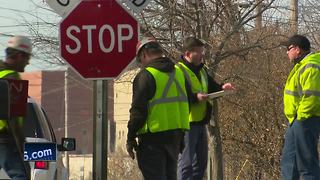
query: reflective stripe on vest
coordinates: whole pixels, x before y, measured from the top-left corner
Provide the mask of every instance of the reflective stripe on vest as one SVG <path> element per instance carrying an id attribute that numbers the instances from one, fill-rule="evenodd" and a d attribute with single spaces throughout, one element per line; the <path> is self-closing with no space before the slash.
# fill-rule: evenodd
<path id="1" fill-rule="evenodd" d="M 298 78 L 299 80 L 301 75 L 304 71 L 305 72 L 306 69 L 310 68 L 314 68 L 320 71 L 320 65 L 314 64 L 307 64 L 299 71 Z M 302 90 L 302 87 L 300 81 L 298 81 L 298 85 L 297 87 L 299 95 L 302 96 L 302 95 L 307 92 L 303 92 Z M 313 92 L 312 91 L 308 91 L 308 94 L 311 95 L 313 94 Z M 319 92 L 314 91 L 314 94 L 315 95 L 319 94 Z"/>
<path id="2" fill-rule="evenodd" d="M 177 68 L 171 73 L 165 73 L 151 67 L 146 68 L 146 70 L 151 73 L 155 80 L 156 85 L 156 89 L 154 97 L 149 101 L 148 106 L 148 116 L 145 125 L 139 130 L 137 134 L 143 134 L 149 132 L 153 133 L 165 131 L 170 130 L 179 129 L 188 130 L 189 128 L 188 116 L 189 110 L 188 99 L 186 94 L 184 77 L 182 72 Z"/>
<path id="3" fill-rule="evenodd" d="M 304 120 L 309 118 L 314 117 L 320 116 L 320 63 L 320 53 L 315 54 L 311 54 L 305 57 L 301 62 L 297 63 L 290 73 L 287 80 L 285 87 L 284 94 L 284 108 L 285 114 L 290 123 L 292 123 L 296 117 L 297 120 Z"/>
<path id="4" fill-rule="evenodd" d="M 200 92 L 204 93 L 208 93 L 208 80 L 207 75 L 204 69 L 201 69 L 200 73 L 201 77 L 201 83 L 193 71 L 188 68 L 187 66 L 180 62 L 177 65 L 183 72 L 186 79 L 190 85 L 192 90 L 192 93 L 198 93 Z M 190 105 L 189 122 L 199 122 L 203 120 L 206 114 L 207 104 L 207 102 L 197 102 L 199 103 L 194 103 Z"/>

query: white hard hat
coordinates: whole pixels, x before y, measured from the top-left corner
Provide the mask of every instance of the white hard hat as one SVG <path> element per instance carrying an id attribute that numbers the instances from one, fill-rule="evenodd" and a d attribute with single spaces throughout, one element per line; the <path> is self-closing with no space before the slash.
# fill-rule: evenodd
<path id="1" fill-rule="evenodd" d="M 148 43 L 152 42 L 156 42 L 156 39 L 152 37 L 146 37 L 144 38 L 137 43 L 136 50 L 136 54 L 137 56 L 139 52 L 142 47 Z"/>
<path id="2" fill-rule="evenodd" d="M 8 48 L 12 48 L 29 54 L 32 54 L 32 44 L 30 39 L 24 36 L 15 36 L 11 37 L 8 41 L 7 46 Z"/>

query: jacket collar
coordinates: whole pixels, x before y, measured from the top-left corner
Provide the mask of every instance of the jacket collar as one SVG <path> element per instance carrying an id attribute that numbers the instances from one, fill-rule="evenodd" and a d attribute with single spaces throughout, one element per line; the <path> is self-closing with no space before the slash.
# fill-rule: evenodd
<path id="1" fill-rule="evenodd" d="M 298 57 L 294 60 L 294 64 L 298 64 L 299 63 L 306 57 L 314 53 L 310 52 L 305 54 L 304 54 L 299 57 Z"/>
<path id="2" fill-rule="evenodd" d="M 184 64 L 192 71 L 196 74 L 199 74 L 200 70 L 203 68 L 204 64 L 202 62 L 201 64 L 197 66 L 192 63 L 188 62 L 183 56 L 182 54 L 181 56 L 181 62 Z"/>

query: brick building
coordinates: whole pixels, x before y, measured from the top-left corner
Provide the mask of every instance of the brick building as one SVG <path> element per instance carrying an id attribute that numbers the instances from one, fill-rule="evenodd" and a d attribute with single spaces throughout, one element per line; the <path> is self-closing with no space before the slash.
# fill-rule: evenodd
<path id="1" fill-rule="evenodd" d="M 40 104 L 41 104 L 50 120 L 59 144 L 61 137 L 64 137 L 65 128 L 65 105 L 67 101 L 68 107 L 68 131 L 69 137 L 73 137 L 76 138 L 77 144 L 77 150 L 73 153 L 82 154 L 91 154 L 93 150 L 93 81 L 83 79 L 73 71 L 69 69 L 67 78 L 65 78 L 65 72 L 65 71 L 57 70 L 53 71 L 48 71 L 26 72 L 22 74 L 22 78 L 29 81 L 29 95 L 33 98 Z M 115 137 L 115 125 L 113 117 L 114 118 L 113 83 L 111 80 L 108 85 L 108 110 L 109 134 L 109 152 L 114 151 Z M 67 80 L 67 92 L 68 98 L 66 102 L 64 96 L 65 90 L 65 79 Z"/>

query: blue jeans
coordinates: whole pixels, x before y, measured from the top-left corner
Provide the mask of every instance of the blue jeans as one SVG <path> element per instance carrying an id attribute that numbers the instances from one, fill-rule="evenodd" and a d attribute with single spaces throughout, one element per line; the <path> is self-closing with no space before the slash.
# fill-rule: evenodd
<path id="1" fill-rule="evenodd" d="M 287 127 L 285 135 L 285 140 L 284 147 L 282 152 L 281 165 L 281 171 L 282 179 L 287 180 L 299 180 L 301 176 L 306 180 L 319 180 L 320 176 L 319 157 L 317 147 L 319 141 L 320 127 L 320 118 L 311 118 L 304 121 L 299 121 L 295 120 L 292 124 Z"/>
<path id="2" fill-rule="evenodd" d="M 185 140 L 185 147 L 183 151 L 179 156 L 178 171 L 178 179 L 181 180 L 202 180 L 204 176 L 205 171 L 206 171 L 208 155 L 208 141 L 207 136 L 206 125 L 190 125 L 190 131 L 186 132 L 185 135 L 184 142 Z"/>
<path id="3" fill-rule="evenodd" d="M 19 153 L 15 145 L 13 144 L 4 143 L 0 143 L 0 168 L 3 168 L 11 179 L 14 180 L 28 180 L 27 175 L 24 168 L 24 163 L 20 157 Z"/>

